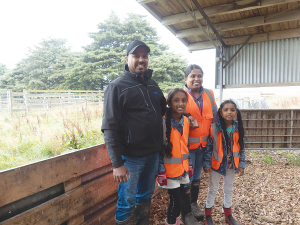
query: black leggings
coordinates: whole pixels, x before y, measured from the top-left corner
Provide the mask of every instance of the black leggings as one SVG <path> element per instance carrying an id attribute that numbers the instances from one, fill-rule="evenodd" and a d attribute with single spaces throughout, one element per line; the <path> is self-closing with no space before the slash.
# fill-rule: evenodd
<path id="1" fill-rule="evenodd" d="M 184 187 L 184 185 L 181 185 L 181 186 L 175 189 L 168 189 L 168 192 L 170 196 L 170 202 L 167 213 L 167 222 L 170 224 L 174 224 L 176 223 L 176 219 L 180 214 L 181 198 L 181 194 L 179 194 L 184 192 L 180 189 L 183 189 Z"/>

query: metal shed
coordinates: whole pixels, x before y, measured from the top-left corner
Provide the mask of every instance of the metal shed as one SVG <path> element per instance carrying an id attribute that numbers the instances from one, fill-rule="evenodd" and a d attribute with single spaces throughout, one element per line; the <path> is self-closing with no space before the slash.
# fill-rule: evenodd
<path id="1" fill-rule="evenodd" d="M 300 1 L 292 0 L 136 0 L 155 17 L 179 39 L 191 51 L 213 48 L 217 49 L 216 72 L 216 88 L 220 88 L 220 97 L 222 100 L 222 88 L 231 88 L 271 86 L 283 86 L 300 85 Z"/>

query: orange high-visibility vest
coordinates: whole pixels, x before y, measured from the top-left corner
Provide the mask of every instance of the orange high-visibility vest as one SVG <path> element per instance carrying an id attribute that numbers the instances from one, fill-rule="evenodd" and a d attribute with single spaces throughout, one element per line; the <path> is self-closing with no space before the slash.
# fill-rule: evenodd
<path id="1" fill-rule="evenodd" d="M 211 136 L 213 140 L 213 149 L 211 161 L 211 166 L 214 170 L 218 170 L 219 169 L 223 159 L 224 154 L 223 153 L 223 144 L 222 139 L 223 141 L 223 136 L 222 131 L 217 132 L 216 125 L 214 122 L 211 127 Z M 238 131 L 234 131 L 233 134 L 233 143 L 232 148 L 234 163 L 234 165 L 237 169 L 239 166 L 240 152 L 239 135 Z"/>
<path id="2" fill-rule="evenodd" d="M 164 157 L 164 165 L 166 172 L 166 177 L 171 178 L 180 177 L 185 171 L 186 173 L 189 169 L 189 164 L 188 160 L 189 152 L 187 145 L 188 145 L 189 131 L 189 123 L 188 118 L 184 117 L 183 129 L 182 136 L 179 131 L 171 126 L 171 129 L 170 140 L 173 146 L 172 151 L 172 158 L 170 158 Z"/>
<path id="3" fill-rule="evenodd" d="M 200 111 L 192 96 L 186 91 L 188 97 L 187 100 L 186 113 L 188 113 L 197 120 L 199 126 L 200 127 L 190 131 L 189 149 L 192 150 L 197 148 L 201 145 L 203 146 L 201 147 L 206 147 L 207 141 L 209 136 L 209 132 L 213 119 L 213 111 L 215 107 L 214 98 L 214 94 L 212 90 L 208 89 L 204 89 L 202 96 L 203 101 L 202 116 Z"/>

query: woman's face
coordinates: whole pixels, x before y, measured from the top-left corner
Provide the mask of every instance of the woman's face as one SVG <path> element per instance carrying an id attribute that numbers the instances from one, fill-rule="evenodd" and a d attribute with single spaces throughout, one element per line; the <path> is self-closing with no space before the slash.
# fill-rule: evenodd
<path id="1" fill-rule="evenodd" d="M 203 75 L 201 71 L 202 70 L 197 69 L 193 69 L 189 75 L 185 78 L 184 77 L 185 83 L 186 83 L 188 88 L 192 90 L 198 89 L 202 86 L 203 80 Z"/>

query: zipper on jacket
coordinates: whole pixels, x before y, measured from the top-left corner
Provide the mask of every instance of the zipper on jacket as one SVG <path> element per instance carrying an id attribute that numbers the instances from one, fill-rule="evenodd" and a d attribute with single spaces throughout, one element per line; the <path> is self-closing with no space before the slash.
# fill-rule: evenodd
<path id="1" fill-rule="evenodd" d="M 141 92 L 143 96 L 145 102 L 147 106 L 147 108 L 149 108 L 149 104 L 147 102 L 144 94 L 142 90 L 141 89 L 140 87 L 139 89 Z"/>
<path id="2" fill-rule="evenodd" d="M 131 132 L 129 128 L 128 129 L 128 145 L 131 146 Z"/>
<path id="3" fill-rule="evenodd" d="M 157 117 L 157 113 L 152 103 L 148 90 L 148 88 L 146 88 L 147 93 L 149 98 L 150 103 L 151 103 L 153 109 L 154 109 L 156 115 Z"/>

